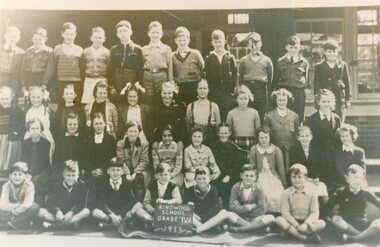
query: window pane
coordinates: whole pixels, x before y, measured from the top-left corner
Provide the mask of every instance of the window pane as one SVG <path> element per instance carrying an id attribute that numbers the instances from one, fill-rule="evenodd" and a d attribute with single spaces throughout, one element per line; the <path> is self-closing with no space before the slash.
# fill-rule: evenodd
<path id="1" fill-rule="evenodd" d="M 374 70 L 378 68 L 378 62 L 379 61 L 375 60 L 370 61 L 372 60 L 368 61 L 359 61 L 358 64 L 358 69 L 361 70 L 368 70 L 366 71 L 370 70 L 374 69 Z"/>
<path id="2" fill-rule="evenodd" d="M 380 92 L 380 90 L 378 80 L 378 75 L 377 70 L 364 70 L 360 71 L 359 69 L 358 74 L 358 83 L 359 93 L 373 93 Z"/>
<path id="3" fill-rule="evenodd" d="M 358 49 L 358 59 L 361 60 L 368 60 L 377 59 L 377 47 L 375 46 L 359 46 Z"/>
<path id="4" fill-rule="evenodd" d="M 377 25 L 377 11 L 375 10 L 358 10 L 357 13 L 358 25 L 361 26 L 373 26 Z"/>

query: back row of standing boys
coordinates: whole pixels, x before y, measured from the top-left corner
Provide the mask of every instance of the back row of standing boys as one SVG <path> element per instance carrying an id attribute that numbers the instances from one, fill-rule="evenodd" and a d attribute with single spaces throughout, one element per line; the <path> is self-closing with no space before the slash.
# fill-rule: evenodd
<path id="1" fill-rule="evenodd" d="M 1 105 L 0 168 L 1 172 L 11 171 L 10 181 L 4 185 L 0 205 L 6 200 L 13 206 L 21 200 L 14 193 L 11 201 L 4 199 L 12 190 L 21 191 L 12 175 L 28 171 L 32 183 L 23 186 L 35 187 L 37 204 L 47 208 L 38 212 L 45 221 L 66 224 L 77 222 L 89 214 L 86 204 L 71 205 L 74 201 L 79 202 L 80 193 L 87 190 L 78 178 L 79 172 L 90 190 L 90 199 L 93 216 L 103 222 L 121 225 L 121 219 L 136 215 L 149 223 L 156 202 L 179 203 L 183 201 L 195 203 L 195 225 L 198 232 L 208 229 L 227 219 L 243 228 L 254 229 L 258 222 L 267 225 L 274 222 L 274 218 L 267 215 L 261 220 L 254 218 L 267 212 L 273 215 L 283 213 L 278 223 L 291 234 L 302 239 L 318 240 L 317 230 L 324 227 L 323 222 L 318 221 L 319 209 L 313 195 L 319 196 L 322 208 L 336 189 L 346 184 L 345 174 L 365 174 L 365 151 L 354 145 L 357 135 L 356 127 L 342 124 L 339 115 L 350 105 L 350 87 L 347 65 L 338 58 L 338 44 L 334 41 L 327 41 L 324 46 L 326 59 L 316 66 L 314 84 L 317 111 L 304 125 L 305 91 L 309 63 L 300 55 L 300 40 L 292 35 L 286 42 L 287 53 L 277 63 L 278 73 L 273 83 L 273 66 L 271 60 L 260 51 L 262 44 L 260 34 L 253 33 L 247 38 L 252 52 L 240 60 L 239 70 L 240 76 L 238 85 L 235 59 L 225 48 L 225 34 L 219 30 L 212 31 L 213 50 L 204 62 L 200 52 L 189 48 L 190 32 L 184 27 L 178 27 L 175 34 L 178 50 L 172 53 L 171 48 L 160 41 L 163 33 L 161 24 L 155 20 L 149 26 L 150 43 L 142 48 L 131 40 L 132 30 L 129 21 L 121 21 L 115 26 L 120 42 L 109 50 L 102 45 L 105 40 L 105 31 L 99 27 L 93 28 L 91 38 L 92 46 L 84 50 L 75 44 L 76 28 L 72 22 L 63 24 L 61 33 L 64 41 L 53 49 L 46 46 L 46 30 L 38 28 L 32 37 L 33 45 L 25 52 L 16 46 L 20 38 L 20 31 L 14 26 L 8 27 L 0 54 Z M 57 113 L 47 106 L 47 87 L 53 88 L 50 81 L 54 81 L 60 98 Z M 30 107 L 23 112 L 14 103 L 16 94 L 28 95 Z M 295 196 L 300 203 L 286 207 L 280 196 L 282 191 L 290 197 Z M 250 176 L 253 167 L 259 189 L 244 180 L 245 175 Z M 306 178 L 307 173 L 309 177 L 301 189 L 294 184 L 293 175 Z M 8 222 L 13 227 L 17 227 L 18 221 L 15 205 Z M 364 209 L 354 208 L 362 213 L 347 222 L 366 221 Z M 251 218 L 242 218 L 221 208 L 229 209 L 239 214 L 248 214 Z M 64 181 L 55 186 L 48 186 L 59 179 L 63 171 Z M 362 200 L 377 199 L 371 194 L 365 194 Z M 305 166 L 295 166 L 293 174 L 291 166 L 298 163 Z M 347 232 L 356 236 L 360 230 Z M 301 206 L 312 202 L 307 210 Z M 309 208 L 317 210 L 311 217 Z M 343 219 L 332 222 L 339 226 Z M 221 199 L 220 206 L 217 199 L 219 191 Z M 233 96 L 238 106 L 234 107 Z M 123 198 L 122 193 L 131 193 Z M 274 106 L 271 111 L 271 98 Z M 256 212 L 260 204 L 260 213 Z"/>

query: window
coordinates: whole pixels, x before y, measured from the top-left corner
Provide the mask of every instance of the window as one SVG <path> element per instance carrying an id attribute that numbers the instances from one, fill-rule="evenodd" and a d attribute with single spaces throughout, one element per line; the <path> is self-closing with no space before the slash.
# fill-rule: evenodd
<path id="1" fill-rule="evenodd" d="M 357 41 L 358 45 L 357 49 L 358 67 L 357 71 L 358 75 L 358 90 L 359 94 L 369 94 L 380 93 L 379 77 L 379 69 L 378 71 L 380 61 L 379 57 L 380 51 L 380 26 L 378 22 L 377 10 L 360 9 L 362 10 L 357 10 L 357 28 L 358 32 Z"/>
<path id="2" fill-rule="evenodd" d="M 309 64 L 309 77 L 307 83 L 307 91 L 308 99 L 312 100 L 313 90 L 313 85 L 315 65 L 323 60 L 323 46 L 324 42 L 330 39 L 336 40 L 340 47 L 340 57 L 341 55 L 343 38 L 342 25 L 342 19 L 308 19 L 306 20 L 296 20 L 296 34 L 301 40 L 301 54 L 308 60 Z"/>
<path id="3" fill-rule="evenodd" d="M 238 13 L 236 14 L 228 14 L 228 24 L 248 24 L 249 22 L 249 14 L 245 13 Z"/>

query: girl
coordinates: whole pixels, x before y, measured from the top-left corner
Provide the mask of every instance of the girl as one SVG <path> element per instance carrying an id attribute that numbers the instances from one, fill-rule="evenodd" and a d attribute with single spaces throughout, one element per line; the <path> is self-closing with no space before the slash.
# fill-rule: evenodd
<path id="1" fill-rule="evenodd" d="M 274 213 L 280 213 L 281 194 L 284 189 L 287 183 L 282 154 L 281 150 L 276 146 L 270 142 L 270 138 L 269 129 L 264 128 L 258 131 L 258 144 L 252 147 L 249 155 L 249 159 L 250 163 L 257 169 L 258 178 L 258 182 L 263 191 L 264 195 L 266 199 L 267 207 L 267 212 Z"/>
<path id="2" fill-rule="evenodd" d="M 49 182 L 50 182 L 51 169 L 50 154 L 50 148 L 51 144 L 48 140 L 43 137 L 44 127 L 43 123 L 40 119 L 36 118 L 31 118 L 26 124 L 26 128 L 28 132 L 30 137 L 24 140 L 23 139 L 21 150 L 22 150 L 21 161 L 27 163 L 29 167 L 28 173 L 31 175 L 33 184 L 35 185 L 36 191 L 36 202 L 40 205 L 44 205 L 44 198 L 47 192 Z"/>
<path id="3" fill-rule="evenodd" d="M 355 126 L 348 124 L 342 124 L 341 128 L 337 129 L 337 133 L 341 143 L 341 147 L 337 148 L 334 155 L 335 159 L 335 163 L 339 172 L 339 176 L 341 180 L 341 185 L 344 186 L 345 184 L 345 180 L 344 176 L 347 172 L 348 167 L 353 164 L 357 164 L 363 168 L 364 172 L 366 171 L 365 156 L 365 151 L 361 148 L 355 145 L 354 143 L 357 139 L 358 136 L 357 129 Z"/>
<path id="4" fill-rule="evenodd" d="M 230 191 L 232 187 L 239 179 L 239 174 L 241 161 L 240 157 L 242 153 L 247 157 L 247 152 L 244 152 L 234 143 L 229 140 L 229 138 L 231 135 L 231 128 L 227 123 L 223 122 L 218 125 L 218 133 L 219 139 L 214 145 L 212 149 L 214 156 L 219 167 L 221 172 L 221 175 L 216 186 L 219 192 L 226 191 Z M 227 208 L 229 200 L 229 193 L 221 193 L 221 196 L 223 204 L 223 208 Z"/>
<path id="5" fill-rule="evenodd" d="M 270 135 L 272 139 L 272 143 L 281 149 L 283 155 L 285 171 L 285 175 L 289 173 L 289 150 L 294 146 L 296 139 L 296 135 L 300 122 L 298 115 L 287 107 L 292 104 L 292 94 L 288 90 L 284 89 L 280 89 L 273 92 L 272 95 L 273 100 L 277 106 L 274 110 L 270 111 L 266 116 L 264 120 L 264 124 L 270 128 Z"/>
<path id="6" fill-rule="evenodd" d="M 115 105 L 111 103 L 108 99 L 108 85 L 105 81 L 100 81 L 95 85 L 93 93 L 95 100 L 91 103 L 90 103 L 85 106 L 85 110 L 87 126 L 91 126 L 92 124 L 91 119 L 93 119 L 95 113 L 100 113 L 104 116 L 106 125 L 106 129 L 108 133 L 116 139 L 116 135 L 118 128 L 118 114 Z"/>
<path id="7" fill-rule="evenodd" d="M 31 106 L 26 112 L 25 123 L 32 119 L 37 118 L 42 122 L 43 128 L 41 135 L 45 138 L 50 142 L 50 162 L 52 161 L 52 157 L 55 149 L 55 143 L 54 138 L 57 132 L 56 127 L 57 127 L 56 120 L 56 114 L 52 109 L 47 106 L 47 101 L 50 94 L 40 86 L 34 86 L 29 88 L 29 94 Z M 25 139 L 29 137 L 31 133 L 27 132 L 25 135 Z"/>
<path id="8" fill-rule="evenodd" d="M 125 103 L 120 104 L 119 110 L 120 114 L 121 122 L 118 135 L 118 139 L 122 139 L 126 130 L 126 126 L 128 122 L 133 120 L 138 122 L 142 126 L 142 130 L 140 133 L 140 138 L 145 141 L 151 140 L 152 132 L 152 119 L 149 105 L 140 104 L 145 89 L 141 87 L 139 83 L 137 82 L 133 84 L 129 83 L 122 89 L 120 94 L 125 97 Z"/>
<path id="9" fill-rule="evenodd" d="M 92 124 L 92 129 L 85 143 L 84 162 L 84 172 L 86 180 L 89 181 L 89 185 L 98 178 L 102 178 L 106 171 L 108 162 L 116 155 L 116 142 L 112 136 L 105 130 L 106 123 L 104 117 L 102 113 L 97 112 L 93 115 Z"/>
<path id="10" fill-rule="evenodd" d="M 146 191 L 143 205 L 145 210 L 152 216 L 151 219 L 153 219 L 156 203 L 164 204 L 181 204 L 182 200 L 178 186 L 170 181 L 171 175 L 171 168 L 169 164 L 165 163 L 160 163 L 155 170 L 155 179 L 152 180 Z"/>
<path id="11" fill-rule="evenodd" d="M 64 166 L 64 162 L 68 160 L 75 160 L 78 164 L 80 169 L 79 172 L 84 173 L 83 170 L 84 165 L 83 163 L 85 142 L 83 134 L 80 130 L 81 129 L 81 125 L 79 117 L 76 113 L 69 113 L 65 120 L 65 132 L 60 134 L 56 144 L 56 149 L 53 158 L 53 176 L 58 179 L 62 178 L 62 174 Z"/>
<path id="12" fill-rule="evenodd" d="M 19 160 L 21 155 L 21 143 L 25 132 L 24 128 L 25 124 L 25 117 L 21 109 L 17 107 L 14 103 L 15 96 L 14 93 L 10 87 L 2 87 L 0 90 L 0 177 L 6 177 L 9 166 Z"/>
<path id="13" fill-rule="evenodd" d="M 235 99 L 239 106 L 228 112 L 226 122 L 231 126 L 235 141 L 234 142 L 241 148 L 248 151 L 255 142 L 255 133 L 259 130 L 261 126 L 259 114 L 255 109 L 248 107 L 249 101 L 253 101 L 253 96 L 251 92 L 247 86 L 242 85 L 234 91 L 234 95 Z"/>
<path id="14" fill-rule="evenodd" d="M 202 127 L 205 132 L 205 144 L 209 146 L 213 145 L 216 140 L 216 126 L 220 124 L 221 120 L 218 105 L 208 100 L 208 96 L 209 90 L 208 84 L 206 80 L 201 80 L 198 84 L 197 90 L 198 96 L 198 100 L 188 105 L 186 111 L 186 117 L 187 129 L 190 130 L 195 126 Z"/>
<path id="15" fill-rule="evenodd" d="M 216 188 L 209 184 L 210 178 L 209 169 L 206 167 L 198 167 L 195 171 L 195 175 L 196 185 L 193 186 L 187 189 L 184 194 L 184 204 L 194 205 L 193 222 L 195 227 L 195 231 L 198 233 L 205 231 L 217 226 L 219 231 L 225 231 L 222 224 L 224 220 L 228 220 L 232 223 L 241 225 L 242 224 L 250 224 L 244 220 L 234 213 L 222 209 L 220 199 Z"/>
<path id="16" fill-rule="evenodd" d="M 141 131 L 141 127 L 137 121 L 132 120 L 127 123 L 126 128 L 126 132 L 122 140 L 117 142 L 117 157 L 123 162 L 124 166 L 124 173 L 127 179 L 132 182 L 132 187 L 135 195 L 136 201 L 141 202 L 143 201 L 145 189 L 148 185 L 150 181 L 151 177 L 149 163 L 149 153 L 148 155 L 149 143 L 143 140 L 139 137 Z"/>
<path id="17" fill-rule="evenodd" d="M 77 114 L 80 125 L 81 131 L 85 131 L 86 124 L 85 123 L 86 119 L 85 114 L 83 109 L 79 104 L 75 104 L 75 100 L 77 96 L 75 92 L 74 86 L 73 84 L 69 84 L 64 87 L 62 96 L 64 100 L 64 104 L 62 105 L 58 105 L 57 115 L 58 119 L 59 127 L 59 131 L 58 129 L 59 134 L 65 134 L 66 132 L 66 126 L 67 128 L 65 121 L 67 117 L 70 113 L 72 113 Z"/>
<path id="18" fill-rule="evenodd" d="M 174 138 L 174 133 L 172 127 L 169 125 L 158 131 L 161 133 L 161 141 L 153 143 L 152 148 L 152 152 L 153 168 L 157 169 L 158 165 L 163 162 L 168 164 L 171 168 L 171 173 L 170 178 L 171 176 L 171 182 L 180 187 L 182 186 L 183 182 L 182 166 L 183 162 L 183 145 L 180 141 L 175 143 Z"/>
<path id="19" fill-rule="evenodd" d="M 211 171 L 211 175 L 210 179 L 213 181 L 217 179 L 221 174 L 218 166 L 216 162 L 213 154 L 211 150 L 208 146 L 202 144 L 204 137 L 204 131 L 200 128 L 194 128 L 192 132 L 192 144 L 185 148 L 184 167 L 186 171 L 190 171 L 192 167 L 195 169 L 199 167 L 208 167 Z"/>
<path id="20" fill-rule="evenodd" d="M 338 115 L 333 112 L 332 111 L 335 105 L 335 96 L 330 90 L 322 89 L 317 96 L 316 101 L 316 107 L 318 111 L 312 115 L 311 115 L 307 124 L 312 131 L 314 137 L 311 143 L 315 148 L 317 153 L 317 165 L 320 171 L 320 178 L 326 185 L 331 192 L 337 185 L 336 175 L 337 176 L 336 166 L 334 162 L 334 156 L 333 152 L 337 146 L 335 135 L 341 125 L 341 121 Z"/>
<path id="21" fill-rule="evenodd" d="M 174 99 L 177 95 L 178 91 L 173 81 L 171 81 L 162 83 L 161 97 L 161 101 L 156 106 L 154 110 L 154 129 L 161 129 L 168 125 L 170 125 L 175 133 L 176 133 L 174 141 L 181 141 L 183 144 L 186 139 L 186 128 L 185 113 L 186 105 L 182 102 L 177 103 Z M 154 137 L 157 142 L 162 138 L 159 135 Z"/>

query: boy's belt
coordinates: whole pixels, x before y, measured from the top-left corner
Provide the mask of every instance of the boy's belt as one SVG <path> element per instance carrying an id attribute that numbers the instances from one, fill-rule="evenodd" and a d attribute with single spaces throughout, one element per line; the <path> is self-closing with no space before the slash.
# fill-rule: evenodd
<path id="1" fill-rule="evenodd" d="M 167 68 L 163 68 L 153 69 L 145 68 L 143 70 L 151 73 L 155 73 L 166 72 L 169 70 Z"/>

